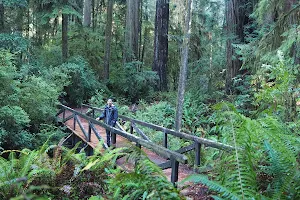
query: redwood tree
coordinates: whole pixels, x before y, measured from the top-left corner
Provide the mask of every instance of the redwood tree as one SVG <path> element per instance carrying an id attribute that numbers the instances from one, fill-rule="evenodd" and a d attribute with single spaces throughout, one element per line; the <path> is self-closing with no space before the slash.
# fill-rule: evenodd
<path id="1" fill-rule="evenodd" d="M 140 0 L 127 0 L 126 2 L 127 6 L 126 17 L 126 26 L 125 35 L 124 56 L 124 63 L 132 62 L 133 61 L 138 59 L 139 52 L 138 54 L 139 48 L 138 44 L 139 42 L 139 31 L 140 23 L 139 16 Z"/>
<path id="2" fill-rule="evenodd" d="M 83 26 L 88 27 L 90 26 L 91 22 L 92 5 L 92 0 L 84 0 L 83 18 Z"/>
<path id="3" fill-rule="evenodd" d="M 62 57 L 63 61 L 66 61 L 68 57 L 68 14 L 64 14 L 63 12 L 62 17 Z M 68 2 L 68 1 L 69 0 L 65 0 L 63 1 L 66 6 Z"/>
<path id="4" fill-rule="evenodd" d="M 168 37 L 169 15 L 169 0 L 157 0 L 156 3 L 155 29 L 154 46 L 154 60 L 152 69 L 158 73 L 159 79 L 158 89 L 161 91 L 167 91 L 168 87 L 167 80 L 167 72 L 168 50 Z"/>
<path id="5" fill-rule="evenodd" d="M 109 69 L 111 50 L 110 46 L 111 46 L 112 27 L 112 22 L 113 8 L 114 0 L 108 0 L 107 15 L 106 27 L 105 34 L 106 40 L 105 47 L 105 51 L 104 68 L 104 77 L 107 81 L 109 78 Z"/>
<path id="6" fill-rule="evenodd" d="M 179 81 L 178 90 L 177 103 L 176 114 L 175 123 L 175 127 L 176 131 L 180 131 L 181 127 L 183 112 L 184 97 L 187 73 L 188 65 L 188 57 L 189 45 L 191 29 L 191 25 L 192 7 L 192 0 L 187 0 L 185 22 L 184 36 L 182 45 L 181 58 L 181 63 Z"/>
<path id="7" fill-rule="evenodd" d="M 244 25 L 248 22 L 248 18 L 245 14 L 245 4 L 248 2 L 244 0 L 226 0 L 225 3 L 226 27 L 225 27 L 227 35 L 226 50 L 227 65 L 226 82 L 226 91 L 228 94 L 232 92 L 231 90 L 232 86 L 232 79 L 237 76 L 242 65 L 242 61 L 238 58 L 240 57 L 236 54 L 234 47 L 234 43 L 235 44 L 243 43 L 245 38 L 244 31 Z"/>
<path id="8" fill-rule="evenodd" d="M 2 0 L 0 0 L 0 32 L 4 32 L 4 6 Z"/>

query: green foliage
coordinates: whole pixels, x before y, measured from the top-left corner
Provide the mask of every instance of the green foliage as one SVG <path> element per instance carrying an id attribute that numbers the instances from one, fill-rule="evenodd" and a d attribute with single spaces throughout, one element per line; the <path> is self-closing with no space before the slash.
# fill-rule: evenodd
<path id="1" fill-rule="evenodd" d="M 0 105 L 2 106 L 10 104 L 15 105 L 18 100 L 18 86 L 17 88 L 18 81 L 15 80 L 17 75 L 16 70 L 13 64 L 13 60 L 14 60 L 13 54 L 9 53 L 8 51 L 0 50 L 0 89 L 1 87 L 0 94 Z"/>
<path id="2" fill-rule="evenodd" d="M 101 86 L 97 80 L 95 75 L 89 67 L 88 69 L 88 63 L 81 57 L 73 57 L 66 63 L 65 63 L 58 67 L 63 70 L 63 73 L 67 74 L 70 78 L 70 85 L 68 85 L 65 89 L 67 97 L 68 98 L 66 98 L 69 103 L 73 105 L 79 105 L 84 102 L 83 101 L 87 100 L 94 95 L 96 90 L 101 88 Z"/>
<path id="3" fill-rule="evenodd" d="M 300 140 L 292 134 L 284 124 L 271 117 L 268 116 L 254 120 L 246 117 L 236 111 L 233 106 L 226 104 L 220 104 L 215 107 L 219 111 L 218 122 L 222 136 L 227 139 L 228 143 L 232 144 L 236 148 L 233 152 L 221 154 L 219 158 L 221 161 L 216 167 L 216 172 L 218 182 L 208 180 L 202 177 L 196 177 L 197 180 L 208 186 L 212 189 L 220 193 L 222 197 L 226 197 L 226 199 L 246 199 L 251 198 L 258 199 L 262 198 L 261 194 L 272 199 L 286 199 L 299 196 L 299 192 L 295 192 L 295 188 L 298 188 L 297 174 L 299 173 L 299 164 L 296 159 L 300 149 L 296 147 Z M 271 178 L 270 184 L 266 186 L 263 174 L 267 174 L 266 176 Z"/>
<path id="4" fill-rule="evenodd" d="M 103 35 L 99 34 L 100 30 L 94 31 L 90 29 L 81 27 L 74 27 L 73 29 L 69 31 L 70 39 L 70 55 L 74 55 L 75 56 L 79 55 L 83 57 L 89 64 L 91 68 L 98 76 L 102 77 L 103 75 L 103 70 L 104 72 L 103 66 L 104 50 L 105 42 L 104 44 L 105 39 Z"/>
<path id="5" fill-rule="evenodd" d="M 58 102 L 59 91 L 56 90 L 56 85 L 43 79 L 40 77 L 31 76 L 21 84 L 20 99 L 20 104 L 23 109 L 28 113 L 31 120 L 34 125 L 38 125 L 42 123 L 51 123 L 57 111 L 56 106 Z"/>
<path id="6" fill-rule="evenodd" d="M 129 150 L 126 155 L 128 155 L 127 159 L 135 162 L 135 166 L 133 171 L 128 173 L 118 173 L 114 178 L 109 181 L 109 189 L 113 195 L 111 198 L 114 199 L 177 199 L 182 199 L 179 194 L 179 193 L 163 174 L 161 169 L 155 164 L 151 161 L 148 158 L 141 150 Z"/>
<path id="7" fill-rule="evenodd" d="M 90 199 L 103 199 L 101 196 L 107 197 L 105 199 L 182 199 L 178 192 L 163 174 L 160 168 L 153 163 L 144 155 L 140 151 L 130 147 L 122 148 L 106 151 L 102 154 L 98 151 L 92 156 L 86 157 L 84 153 L 75 154 L 75 150 L 80 146 L 76 145 L 73 149 L 68 150 L 61 146 L 49 146 L 45 144 L 38 150 L 31 151 L 27 149 L 20 151 L 4 151 L 1 155 L 8 155 L 8 160 L 0 156 L 0 199 L 22 199 L 26 197 L 30 199 L 35 199 L 39 197 L 45 197 L 53 199 L 75 199 L 79 198 Z M 115 166 L 116 160 L 121 156 L 125 156 L 128 163 L 129 162 L 137 161 L 133 172 L 127 173 L 123 172 L 120 168 Z"/>
<path id="8" fill-rule="evenodd" d="M 12 53 L 24 53 L 26 52 L 29 45 L 28 39 L 27 41 L 21 34 L 7 34 L 1 33 L 0 36 L 0 49 L 3 49 L 8 50 Z"/>
<path id="9" fill-rule="evenodd" d="M 130 100 L 134 103 L 138 101 L 140 99 L 146 99 L 150 97 L 154 90 L 155 85 L 158 78 L 155 72 L 151 71 L 139 71 L 137 67 L 143 63 L 137 62 L 133 62 L 131 63 L 127 63 L 123 68 L 119 69 L 115 69 L 112 76 L 113 77 L 111 81 L 110 80 L 111 87 L 113 92 L 119 93 L 120 95 L 124 96 Z"/>
<path id="10" fill-rule="evenodd" d="M 256 102 L 260 108 L 260 112 L 271 114 L 273 113 L 279 116 L 287 121 L 294 120 L 296 117 L 296 109 L 295 94 L 297 93 L 297 89 L 295 88 L 296 76 L 299 72 L 295 71 L 292 66 L 287 65 L 284 59 L 281 51 L 278 51 L 278 56 L 279 60 L 276 65 L 262 65 L 261 69 L 257 73 L 255 76 L 253 76 L 254 81 L 260 83 L 258 92 L 255 94 Z"/>
<path id="11" fill-rule="evenodd" d="M 1 127 L 8 131 L 14 132 L 18 132 L 27 127 L 28 127 L 30 120 L 28 114 L 21 108 L 17 106 L 4 106 L 0 108 L 0 123 Z"/>

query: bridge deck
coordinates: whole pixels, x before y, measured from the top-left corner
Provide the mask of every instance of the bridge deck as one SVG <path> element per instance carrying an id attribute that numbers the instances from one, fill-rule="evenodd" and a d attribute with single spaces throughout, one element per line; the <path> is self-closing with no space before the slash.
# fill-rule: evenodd
<path id="1" fill-rule="evenodd" d="M 190 168 L 185 164 L 179 164 L 178 177 L 178 181 L 182 180 L 189 175 L 193 173 L 193 170 Z M 77 122 L 75 130 L 73 130 L 73 122 L 74 118 L 71 119 L 65 122 L 65 124 L 70 130 L 84 141 L 86 142 L 85 137 L 78 124 Z M 155 153 L 147 149 L 142 147 L 142 149 L 147 155 L 150 160 L 157 164 L 160 164 L 166 162 L 167 160 L 159 156 Z M 117 139 L 116 143 L 116 147 L 123 147 L 127 146 L 132 145 L 127 139 L 123 137 L 118 135 L 116 138 Z M 97 137 L 93 133 L 91 136 L 91 142 L 87 143 L 93 148 L 96 148 L 99 142 Z M 96 130 L 98 131 L 100 135 L 106 143 L 106 135 L 105 130 L 102 126 L 95 125 Z M 84 129 L 87 131 L 89 126 L 88 121 L 80 117 L 79 118 Z M 170 168 L 163 170 L 163 171 L 167 178 L 170 180 L 171 174 L 172 169 Z M 72 114 L 71 112 L 66 110 L 65 117 L 71 116 Z M 124 161 L 120 159 L 116 162 L 120 165 L 123 165 Z M 81 111 L 85 112 L 86 110 L 85 108 L 84 110 L 78 109 L 74 109 L 79 112 Z M 59 117 L 62 117 L 62 114 L 60 114 Z"/>

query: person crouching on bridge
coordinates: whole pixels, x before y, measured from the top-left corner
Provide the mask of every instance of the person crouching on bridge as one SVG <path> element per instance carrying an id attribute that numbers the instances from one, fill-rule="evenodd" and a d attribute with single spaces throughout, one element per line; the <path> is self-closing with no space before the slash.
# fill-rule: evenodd
<path id="1" fill-rule="evenodd" d="M 111 98 L 109 98 L 103 112 L 100 116 L 96 118 L 96 120 L 100 120 L 105 119 L 105 123 L 109 125 L 114 127 L 117 121 L 118 117 L 118 112 L 117 107 L 113 105 L 113 102 Z M 111 143 L 111 133 L 110 131 L 106 129 L 107 142 L 107 146 L 110 147 Z"/>

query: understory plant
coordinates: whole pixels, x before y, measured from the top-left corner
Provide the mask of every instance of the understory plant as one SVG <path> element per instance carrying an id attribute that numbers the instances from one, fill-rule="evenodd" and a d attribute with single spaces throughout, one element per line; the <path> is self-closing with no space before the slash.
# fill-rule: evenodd
<path id="1" fill-rule="evenodd" d="M 96 149 L 94 155 L 87 157 L 83 151 L 76 153 L 81 144 L 79 143 L 72 149 L 68 149 L 62 146 L 63 139 L 59 144 L 50 146 L 45 144 L 38 150 L 34 150 L 24 149 L 20 151 L 16 150 L 1 151 L 0 164 L 0 199 L 90 199 L 161 199 L 165 197 L 170 197 L 173 199 L 180 199 L 179 191 L 171 184 L 163 174 L 161 169 L 149 160 L 141 151 L 131 147 L 127 147 L 115 149 L 111 149 L 104 152 L 100 149 Z M 116 165 L 116 159 L 125 156 L 126 164 L 135 163 L 131 171 L 125 171 L 120 167 Z"/>
<path id="2" fill-rule="evenodd" d="M 299 143 L 299 138 L 290 131 L 286 125 L 275 118 L 267 115 L 257 119 L 250 119 L 241 114 L 230 104 L 220 103 L 215 108 L 219 111 L 218 118 L 218 129 L 222 131 L 222 135 L 235 149 L 231 152 L 224 152 L 220 154 L 215 170 L 210 176 L 194 175 L 185 180 L 188 181 L 200 182 L 206 185 L 212 190 L 216 191 L 215 199 L 220 199 L 221 197 L 225 199 L 299 199 L 300 195 L 299 188 L 300 188 L 299 173 L 299 154 L 300 150 Z"/>

